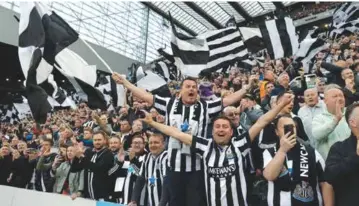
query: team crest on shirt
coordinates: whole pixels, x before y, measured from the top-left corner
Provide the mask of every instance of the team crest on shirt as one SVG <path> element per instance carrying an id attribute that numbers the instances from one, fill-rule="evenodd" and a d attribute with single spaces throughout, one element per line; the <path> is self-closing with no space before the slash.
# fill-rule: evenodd
<path id="1" fill-rule="evenodd" d="M 132 173 L 131 174 L 135 172 L 134 168 L 133 168 L 131 164 L 128 168 L 128 173 Z"/>
<path id="2" fill-rule="evenodd" d="M 279 176 L 280 177 L 287 175 L 289 172 L 289 171 L 284 165 L 281 170 L 281 172 Z"/>
<path id="3" fill-rule="evenodd" d="M 227 149 L 226 154 L 226 158 L 229 159 L 234 159 L 234 155 L 231 149 Z"/>
<path id="4" fill-rule="evenodd" d="M 308 182 L 304 181 L 302 181 L 301 184 L 297 184 L 292 196 L 296 199 L 303 202 L 310 202 L 314 200 L 314 192 L 312 188 Z"/>

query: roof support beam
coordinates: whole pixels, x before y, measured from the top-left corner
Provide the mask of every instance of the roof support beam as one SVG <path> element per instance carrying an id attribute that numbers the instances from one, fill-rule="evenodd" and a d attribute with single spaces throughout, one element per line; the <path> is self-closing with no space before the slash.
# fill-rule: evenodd
<path id="1" fill-rule="evenodd" d="M 201 8 L 193 2 L 184 2 L 184 3 L 197 13 L 205 19 L 215 27 L 218 29 L 224 28 L 222 27 L 224 26 L 220 24 L 220 23 L 207 13 Z"/>
<path id="2" fill-rule="evenodd" d="M 283 3 L 281 2 L 271 2 L 275 5 L 276 9 L 284 9 L 285 7 Z"/>
<path id="3" fill-rule="evenodd" d="M 246 10 L 237 3 L 235 2 L 228 2 L 240 15 L 244 17 L 246 21 L 251 21 L 252 17 L 248 14 Z"/>
<path id="4" fill-rule="evenodd" d="M 170 20 L 170 15 L 165 12 L 152 4 L 153 3 L 147 2 L 140 2 L 143 4 L 159 15 L 168 20 Z M 178 26 L 180 28 L 185 31 L 189 34 L 196 37 L 197 33 L 187 27 L 174 18 L 172 18 L 174 25 Z"/>

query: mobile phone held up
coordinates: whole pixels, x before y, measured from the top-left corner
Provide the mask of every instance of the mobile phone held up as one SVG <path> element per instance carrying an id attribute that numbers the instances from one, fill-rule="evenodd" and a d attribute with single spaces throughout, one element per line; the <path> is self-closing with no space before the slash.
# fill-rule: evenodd
<path id="1" fill-rule="evenodd" d="M 146 117 L 146 114 L 144 110 L 137 110 L 135 114 L 138 118 L 143 119 Z"/>
<path id="2" fill-rule="evenodd" d="M 290 135 L 288 136 L 292 136 L 294 133 L 294 125 L 292 124 L 287 124 L 285 125 L 284 126 L 284 134 L 286 134 L 290 132 Z"/>

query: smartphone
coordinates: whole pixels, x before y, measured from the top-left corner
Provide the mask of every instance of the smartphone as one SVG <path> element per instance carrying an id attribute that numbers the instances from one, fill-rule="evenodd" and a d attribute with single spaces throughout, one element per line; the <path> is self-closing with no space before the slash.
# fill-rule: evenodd
<path id="1" fill-rule="evenodd" d="M 287 124 L 285 125 L 284 126 L 284 134 L 286 134 L 290 132 L 290 135 L 288 136 L 290 136 L 294 134 L 294 128 L 293 124 Z"/>
<path id="2" fill-rule="evenodd" d="M 135 114 L 137 117 L 142 119 L 146 117 L 146 113 L 142 110 L 138 110 Z"/>

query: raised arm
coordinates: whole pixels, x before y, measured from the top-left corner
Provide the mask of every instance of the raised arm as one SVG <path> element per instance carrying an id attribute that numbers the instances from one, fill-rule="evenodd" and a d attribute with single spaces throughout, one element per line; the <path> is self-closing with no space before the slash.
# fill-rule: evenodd
<path id="1" fill-rule="evenodd" d="M 151 93 L 147 92 L 143 89 L 137 87 L 127 80 L 124 76 L 114 72 L 112 76 L 112 77 L 115 81 L 117 84 L 121 84 L 130 91 L 136 96 L 141 99 L 147 102 L 151 105 L 153 105 L 153 96 Z"/>
<path id="2" fill-rule="evenodd" d="M 293 101 L 294 95 L 290 94 L 284 94 L 281 101 L 272 109 L 268 111 L 265 115 L 261 116 L 254 125 L 250 128 L 248 132 L 250 137 L 251 141 L 253 141 L 263 128 L 274 120 L 281 110 L 292 101 Z"/>
<path id="3" fill-rule="evenodd" d="M 241 90 L 239 90 L 232 94 L 227 96 L 228 97 L 223 98 L 223 107 L 226 107 L 234 104 L 235 103 L 240 101 L 246 93 L 250 90 L 257 84 L 258 84 L 255 76 L 253 74 L 249 79 L 249 84 L 248 86 L 244 86 Z"/>
<path id="4" fill-rule="evenodd" d="M 243 97 L 248 91 L 248 88 L 243 88 L 239 90 L 232 94 L 227 96 L 224 98 L 223 99 L 223 107 L 231 106 L 232 105 L 237 102 L 241 102 L 240 101 Z"/>
<path id="5" fill-rule="evenodd" d="M 176 128 L 172 127 L 153 121 L 152 117 L 151 115 L 147 113 L 145 119 L 140 119 L 152 127 L 158 130 L 166 135 L 170 136 L 184 143 L 184 144 L 191 145 L 192 143 L 192 139 L 193 139 L 192 135 L 185 133 L 184 133 L 180 131 Z"/>

